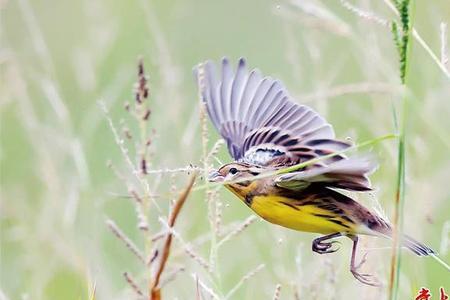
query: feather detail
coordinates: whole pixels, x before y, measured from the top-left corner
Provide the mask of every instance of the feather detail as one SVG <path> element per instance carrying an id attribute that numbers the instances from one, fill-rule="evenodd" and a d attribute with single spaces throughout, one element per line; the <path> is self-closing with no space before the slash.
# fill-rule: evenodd
<path id="1" fill-rule="evenodd" d="M 227 57 L 223 58 L 219 72 L 213 62 L 209 61 L 203 64 L 205 79 L 201 94 L 209 116 L 214 126 L 226 141 L 230 154 L 235 160 L 253 165 L 277 168 L 300 163 L 348 148 L 351 144 L 335 139 L 335 134 L 331 125 L 313 110 L 307 106 L 294 103 L 282 83 L 278 80 L 268 77 L 264 77 L 257 68 L 248 72 L 245 59 L 241 58 L 234 71 Z M 292 174 L 284 175 L 278 179 L 278 184 L 297 188 L 311 182 L 321 182 L 329 186 L 355 190 L 370 190 L 370 183 L 366 175 L 370 172 L 362 160 L 356 159 L 348 159 L 343 155 L 336 155 Z M 199 69 L 193 69 L 197 75 Z"/>
<path id="2" fill-rule="evenodd" d="M 376 165 L 371 158 L 366 157 L 340 159 L 339 161 L 324 166 L 311 168 L 310 169 L 286 174 L 279 176 L 274 180 L 277 186 L 294 190 L 302 189 L 312 183 L 319 183 L 329 187 L 342 188 L 342 189 L 358 191 L 366 191 L 371 190 L 370 182 L 367 176 L 373 172 L 376 168 Z"/>
<path id="3" fill-rule="evenodd" d="M 235 160 L 246 161 L 246 152 L 253 147 L 252 151 L 256 151 L 259 145 L 272 143 L 276 146 L 280 146 L 277 140 L 286 142 L 286 136 L 290 146 L 307 142 L 314 139 L 326 139 L 331 140 L 335 137 L 332 127 L 312 109 L 292 102 L 286 90 L 281 82 L 270 77 L 263 77 L 258 70 L 247 71 L 246 62 L 242 57 L 239 61 L 235 73 L 228 59 L 224 57 L 220 73 L 221 78 L 217 80 L 217 70 L 215 64 L 208 60 L 204 65 L 205 75 L 205 89 L 201 91 L 203 100 L 207 107 L 208 113 L 215 127 L 227 142 L 229 151 Z M 296 162 L 295 154 L 287 153 L 290 149 L 284 148 L 285 153 L 294 164 Z M 265 162 L 260 162 L 266 165 L 270 163 L 270 159 Z"/>

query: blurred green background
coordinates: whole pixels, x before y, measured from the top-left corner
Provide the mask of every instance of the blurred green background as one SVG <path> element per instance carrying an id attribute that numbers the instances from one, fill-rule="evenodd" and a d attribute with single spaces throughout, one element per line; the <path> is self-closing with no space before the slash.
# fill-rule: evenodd
<path id="1" fill-rule="evenodd" d="M 174 168 L 201 164 L 201 139 L 197 90 L 192 74 L 192 67 L 206 59 L 246 57 L 250 66 L 282 80 L 298 102 L 312 106 L 334 125 L 338 137 L 362 141 L 395 131 L 393 110 L 400 102 L 397 55 L 389 28 L 354 14 L 338 1 L 208 1 L 4 0 L 1 1 L 0 54 L 1 145 L 0 150 L 1 188 L 0 216 L 1 234 L 0 299 L 88 299 L 95 287 L 95 299 L 128 299 L 137 298 L 123 277 L 123 272 L 130 272 L 145 293 L 149 272 L 106 227 L 105 220 L 111 218 L 143 250 L 144 242 L 138 230 L 134 205 L 127 195 L 126 181 L 132 178 L 98 102 L 104 100 L 118 129 L 127 126 L 136 137 L 139 129 L 123 107 L 125 101 L 133 102 L 133 84 L 136 80 L 137 58 L 142 55 L 149 78 L 152 138 L 150 169 Z M 185 267 L 174 280 L 163 288 L 164 299 L 194 299 L 196 295 L 196 277 L 223 296 L 248 272 L 263 263 L 265 267 L 242 285 L 230 299 L 272 299 L 277 284 L 281 284 L 281 299 L 362 299 L 384 299 L 387 290 L 363 286 L 352 277 L 348 269 L 350 247 L 345 239 L 339 252 L 324 257 L 310 252 L 310 242 L 315 235 L 298 233 L 258 220 L 219 250 L 217 268 L 212 276 L 181 250 L 173 252 L 168 268 Z M 439 251 L 443 259 L 449 263 L 450 152 L 450 81 L 414 39 L 411 60 L 411 92 L 407 138 L 407 189 L 405 211 L 405 231 Z M 388 216 L 392 216 L 396 177 L 396 142 L 390 139 L 368 149 L 377 156 L 380 166 L 372 178 L 376 191 L 369 195 L 353 195 L 365 204 L 377 208 L 377 199 Z M 404 250 L 400 287 L 402 299 L 412 299 L 421 286 L 429 287 L 436 296 L 441 285 L 450 290 L 448 271 L 431 259 L 418 258 Z M 416 1 L 414 25 L 434 52 L 440 57 L 440 22 L 450 22 L 449 0 Z M 191 195 L 175 227 L 186 243 L 211 235 L 204 192 L 198 191 Z M 155 234 L 159 229 L 158 216 L 166 216 L 169 202 L 187 182 L 187 174 L 149 175 L 147 179 L 163 212 L 152 210 L 149 215 L 150 230 Z M 390 251 L 388 241 L 364 237 L 361 253 L 369 251 L 366 269 L 385 283 L 389 276 Z M 223 226 L 243 220 L 252 213 L 231 194 L 222 189 Z M 355 6 L 387 20 L 396 18 L 384 1 L 352 1 Z M 204 259 L 209 260 L 210 242 L 192 246 Z M 108 160 L 126 179 L 117 178 L 107 164 Z M 224 162 L 231 160 L 223 147 L 218 158 Z M 210 125 L 210 148 L 218 137 Z M 134 156 L 134 141 L 127 141 L 126 145 Z M 183 249 L 178 240 L 173 249 Z M 204 299 L 210 298 L 203 290 Z"/>

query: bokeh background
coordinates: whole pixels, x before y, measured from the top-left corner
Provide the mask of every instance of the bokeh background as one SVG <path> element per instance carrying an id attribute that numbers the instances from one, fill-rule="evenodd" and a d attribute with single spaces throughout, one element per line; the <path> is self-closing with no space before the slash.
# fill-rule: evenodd
<path id="1" fill-rule="evenodd" d="M 350 3 L 371 14 L 358 16 L 341 1 L 212 1 L 2 0 L 1 5 L 0 84 L 1 141 L 0 154 L 1 181 L 0 224 L 0 299 L 90 299 L 95 289 L 95 299 L 129 299 L 138 298 L 122 276 L 126 270 L 146 293 L 149 272 L 104 224 L 111 218 L 137 246 L 144 250 L 144 241 L 138 229 L 134 203 L 129 199 L 126 184 L 132 178 L 98 101 L 104 101 L 120 134 L 123 127 L 128 127 L 133 135 L 139 136 L 139 128 L 123 107 L 126 101 L 132 103 L 138 56 L 142 57 L 149 77 L 151 114 L 148 126 L 153 130 L 149 169 L 155 170 L 193 165 L 202 166 L 201 133 L 197 87 L 192 75 L 192 67 L 206 59 L 247 57 L 249 65 L 282 80 L 296 101 L 312 106 L 334 125 L 338 137 L 351 139 L 356 142 L 395 132 L 394 112 L 401 98 L 398 75 L 398 59 L 390 30 L 377 19 L 392 20 L 395 16 L 384 1 L 354 1 Z M 258 220 L 223 245 L 217 253 L 217 266 L 211 275 L 182 249 L 189 244 L 197 255 L 209 262 L 212 236 L 204 190 L 190 195 L 175 227 L 185 244 L 175 241 L 167 272 L 182 267 L 175 279 L 162 288 L 164 299 L 195 299 L 199 289 L 203 299 L 211 298 L 205 289 L 198 286 L 201 281 L 222 298 L 249 272 L 264 263 L 257 273 L 246 280 L 229 299 L 272 299 L 277 285 L 281 284 L 280 299 L 384 299 L 387 290 L 363 286 L 349 273 L 350 242 L 342 239 L 342 249 L 333 255 L 321 256 L 310 252 L 310 242 L 316 235 L 293 232 Z M 411 57 L 407 141 L 407 186 L 405 210 L 405 231 L 439 251 L 443 259 L 449 263 L 450 152 L 450 81 L 414 39 Z M 376 190 L 373 194 L 352 196 L 388 216 L 392 216 L 396 179 L 396 141 L 388 140 L 365 149 L 377 157 L 380 165 L 372 180 Z M 450 292 L 449 273 L 432 259 L 417 258 L 404 250 L 399 299 L 412 299 L 421 286 L 428 287 L 435 296 L 442 285 Z M 414 26 L 439 58 L 441 49 L 440 22 L 450 22 L 450 6 L 448 0 L 416 1 Z M 149 214 L 150 230 L 155 234 L 161 226 L 157 218 L 166 216 L 170 202 L 187 182 L 188 175 L 184 172 L 172 174 L 151 174 L 146 177 L 161 211 L 152 208 Z M 360 255 L 368 251 L 367 271 L 386 283 L 389 276 L 390 251 L 388 241 L 364 237 Z M 251 212 L 231 194 L 221 188 L 222 224 L 225 231 L 251 216 Z M 219 137 L 209 124 L 209 149 Z M 230 159 L 222 146 L 217 158 L 224 162 Z M 124 140 L 134 160 L 134 141 Z M 125 178 L 118 178 L 107 164 L 108 160 Z"/>

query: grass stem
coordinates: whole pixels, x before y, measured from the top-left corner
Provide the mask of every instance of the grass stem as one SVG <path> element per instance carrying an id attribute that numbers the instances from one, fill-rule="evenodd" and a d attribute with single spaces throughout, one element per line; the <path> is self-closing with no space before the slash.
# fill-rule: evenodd
<path id="1" fill-rule="evenodd" d="M 414 4 L 408 0 L 399 0 L 396 4 L 400 17 L 400 25 L 397 25 L 396 21 L 393 22 L 393 28 L 394 39 L 399 55 L 400 78 L 403 86 L 403 92 L 400 113 L 399 123 L 398 134 L 398 164 L 395 203 L 393 222 L 393 244 L 390 269 L 389 292 L 389 299 L 394 300 L 398 299 L 399 285 L 399 275 L 401 267 L 401 238 L 403 230 L 403 219 L 406 183 L 405 184 L 406 162 L 406 137 L 408 110 L 408 96 L 409 98 L 408 85 L 411 50 L 411 31 L 414 15 Z"/>
<path id="2" fill-rule="evenodd" d="M 160 282 L 161 276 L 165 268 L 170 252 L 172 241 L 173 236 L 171 232 L 168 232 L 161 251 L 162 255 L 159 261 L 159 263 L 152 281 L 150 284 L 149 291 L 150 296 L 149 300 L 161 300 L 161 292 L 159 284 Z M 175 223 L 180 211 L 191 191 L 197 175 L 196 173 L 193 173 L 190 178 L 188 184 L 185 189 L 180 195 L 173 207 L 168 219 L 168 225 L 171 229 L 175 224 Z"/>

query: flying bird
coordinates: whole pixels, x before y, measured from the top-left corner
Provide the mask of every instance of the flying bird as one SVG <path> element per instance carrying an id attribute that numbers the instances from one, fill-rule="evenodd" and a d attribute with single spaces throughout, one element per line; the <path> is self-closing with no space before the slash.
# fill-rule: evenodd
<path id="1" fill-rule="evenodd" d="M 230 154 L 234 161 L 224 165 L 210 174 L 209 181 L 222 183 L 260 217 L 272 223 L 295 230 L 323 234 L 312 241 L 312 251 L 321 254 L 331 253 L 337 251 L 335 238 L 345 236 L 351 239 L 353 244 L 350 262 L 350 271 L 356 279 L 365 284 L 377 286 L 379 282 L 370 275 L 358 271 L 365 259 L 357 263 L 356 256 L 359 234 L 391 238 L 393 233 L 391 225 L 377 214 L 351 198 L 343 194 L 341 190 L 364 192 L 372 190 L 368 176 L 376 169 L 376 164 L 366 156 L 348 157 L 341 152 L 351 146 L 349 142 L 336 139 L 333 127 L 315 111 L 307 106 L 298 104 L 292 100 L 283 84 L 278 80 L 264 76 L 256 69 L 249 71 L 243 58 L 238 61 L 237 68 L 233 68 L 228 59 L 224 58 L 221 62 L 220 71 L 211 60 L 198 65 L 195 70 L 202 98 L 212 123 L 226 142 Z M 402 244 L 420 257 L 434 254 L 433 250 L 408 236 L 403 236 Z M 276 172 L 282 169 L 307 162 L 302 168 L 286 173 Z"/>

